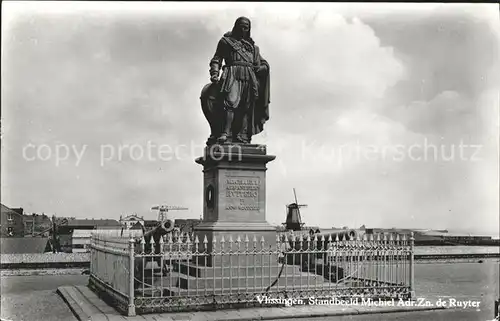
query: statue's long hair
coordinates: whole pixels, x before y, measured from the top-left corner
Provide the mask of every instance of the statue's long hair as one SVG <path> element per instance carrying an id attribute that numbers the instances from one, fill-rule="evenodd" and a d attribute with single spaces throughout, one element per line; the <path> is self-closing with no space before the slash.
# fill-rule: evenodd
<path id="1" fill-rule="evenodd" d="M 254 45 L 254 42 L 252 38 L 251 37 L 251 22 L 249 18 L 245 17 L 242 16 L 237 19 L 236 20 L 234 24 L 233 29 L 229 32 L 228 32 L 223 36 L 232 36 L 238 33 L 237 29 L 236 28 L 241 21 L 247 21 L 249 26 L 249 30 L 247 36 L 243 38 L 245 40 L 249 42 L 253 45 Z"/>

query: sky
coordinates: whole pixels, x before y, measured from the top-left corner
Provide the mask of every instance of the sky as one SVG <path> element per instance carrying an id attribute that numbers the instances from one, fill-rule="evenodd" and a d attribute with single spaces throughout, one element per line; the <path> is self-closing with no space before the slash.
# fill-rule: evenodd
<path id="1" fill-rule="evenodd" d="M 499 75 L 500 23 L 497 4 L 419 4 L 251 3 L 65 2 L 4 2 L 2 13 L 2 131 L 1 202 L 10 207 L 22 207 L 27 211 L 85 218 L 111 218 L 136 213 L 150 220 L 157 217 L 150 207 L 162 203 L 190 208 L 177 216 L 198 219 L 203 212 L 203 168 L 193 160 L 201 155 L 210 130 L 199 105 L 200 89 L 209 82 L 209 65 L 218 41 L 240 15 L 252 20 L 252 36 L 271 69 L 270 119 L 261 134 L 254 136 L 253 143 L 264 144 L 276 159 L 268 165 L 266 218 L 273 225 L 285 221 L 285 204 L 292 202 L 295 187 L 299 202 L 309 206 L 300 210 L 306 225 L 327 227 L 352 226 L 450 229 L 459 232 L 499 234 Z"/>

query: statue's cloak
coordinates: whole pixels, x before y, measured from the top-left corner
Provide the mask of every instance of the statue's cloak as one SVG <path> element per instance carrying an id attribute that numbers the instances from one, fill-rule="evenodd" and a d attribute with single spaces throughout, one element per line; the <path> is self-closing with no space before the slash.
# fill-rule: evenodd
<path id="1" fill-rule="evenodd" d="M 260 64 L 267 66 L 266 71 L 261 74 L 256 75 L 258 82 L 258 97 L 255 103 L 253 112 L 252 129 L 252 134 L 254 135 L 259 133 L 263 131 L 264 125 L 269 119 L 270 90 L 270 68 L 268 62 L 261 58 Z M 256 47 L 256 54 L 260 56 Z"/>

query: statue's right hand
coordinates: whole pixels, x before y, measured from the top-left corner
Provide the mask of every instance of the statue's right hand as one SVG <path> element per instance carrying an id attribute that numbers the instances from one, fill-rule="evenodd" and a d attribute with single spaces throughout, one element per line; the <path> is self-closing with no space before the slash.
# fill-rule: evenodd
<path id="1" fill-rule="evenodd" d="M 210 81 L 213 83 L 217 82 L 218 81 L 218 77 L 217 75 L 213 75 L 210 77 Z"/>

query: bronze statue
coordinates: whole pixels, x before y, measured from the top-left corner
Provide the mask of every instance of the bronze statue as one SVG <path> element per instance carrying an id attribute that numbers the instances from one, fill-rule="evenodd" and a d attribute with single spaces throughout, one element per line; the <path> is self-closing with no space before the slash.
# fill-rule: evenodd
<path id="1" fill-rule="evenodd" d="M 269 64 L 262 57 L 258 48 L 251 37 L 251 21 L 247 18 L 241 17 L 236 20 L 232 31 L 225 33 L 218 43 L 215 54 L 210 62 L 210 77 L 211 83 L 204 86 L 201 95 L 201 101 L 202 109 L 210 125 L 211 133 L 206 145 L 217 143 L 226 143 L 249 144 L 253 135 L 260 133 L 265 123 L 269 118 L 269 105 L 270 91 Z M 221 65 L 224 60 L 225 66 Z M 222 70 L 222 75 L 218 78 Z"/>

